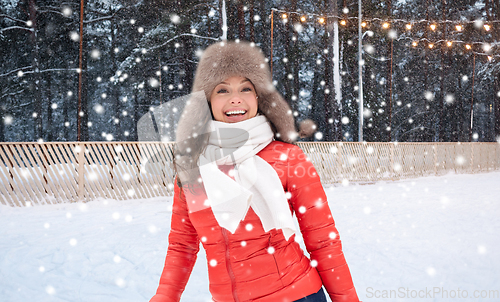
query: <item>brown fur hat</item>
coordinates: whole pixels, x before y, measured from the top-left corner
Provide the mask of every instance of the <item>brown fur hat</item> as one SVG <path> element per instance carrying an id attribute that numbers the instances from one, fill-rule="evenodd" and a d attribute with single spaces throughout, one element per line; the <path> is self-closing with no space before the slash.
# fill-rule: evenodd
<path id="1" fill-rule="evenodd" d="M 267 117 L 267 118 L 275 128 L 276 138 L 282 141 L 292 143 L 296 139 L 298 135 L 295 129 L 294 120 L 290 107 L 273 85 L 270 70 L 260 49 L 252 43 L 244 42 L 223 41 L 211 45 L 204 51 L 197 68 L 192 90 L 193 92 L 204 91 L 208 101 L 213 90 L 218 84 L 232 76 L 240 76 L 249 79 L 257 91 L 259 112 Z"/>

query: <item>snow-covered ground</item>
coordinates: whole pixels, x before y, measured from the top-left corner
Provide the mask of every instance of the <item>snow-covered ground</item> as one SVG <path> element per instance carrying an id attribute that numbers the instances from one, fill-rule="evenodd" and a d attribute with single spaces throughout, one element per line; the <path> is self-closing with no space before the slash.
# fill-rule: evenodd
<path id="1" fill-rule="evenodd" d="M 343 241 L 344 250 L 360 299 L 366 301 L 455 301 L 466 296 L 470 301 L 500 301 L 500 171 L 486 174 L 464 175 L 450 175 L 364 185 L 334 186 L 326 188 L 332 210 Z M 171 197 L 124 201 L 97 200 L 84 204 L 64 204 L 17 208 L 0 205 L 0 301 L 7 302 L 45 301 L 122 302 L 148 301 L 156 290 L 166 250 L 170 221 Z M 210 302 L 205 255 L 202 249 L 182 301 L 187 302 Z"/>

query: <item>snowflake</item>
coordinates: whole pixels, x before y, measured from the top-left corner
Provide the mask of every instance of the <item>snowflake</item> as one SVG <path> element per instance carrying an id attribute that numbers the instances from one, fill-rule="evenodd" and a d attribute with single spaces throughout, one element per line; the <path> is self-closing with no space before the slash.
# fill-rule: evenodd
<path id="1" fill-rule="evenodd" d="M 4 118 L 4 124 L 7 125 L 11 125 L 13 121 L 13 117 L 10 115 L 6 115 Z"/>
<path id="2" fill-rule="evenodd" d="M 433 93 L 430 91 L 426 91 L 424 92 L 424 96 L 427 100 L 431 101 L 434 100 L 434 93 Z"/>
<path id="3" fill-rule="evenodd" d="M 394 39 L 398 38 L 397 37 L 397 32 L 394 30 L 390 30 L 388 33 L 389 38 Z"/>
<path id="4" fill-rule="evenodd" d="M 363 111 L 363 116 L 366 118 L 370 118 L 372 115 L 372 111 L 370 109 L 366 108 Z"/>
<path id="5" fill-rule="evenodd" d="M 432 277 L 436 274 L 436 269 L 432 267 L 428 267 L 426 270 L 427 274 Z"/>
<path id="6" fill-rule="evenodd" d="M 148 231 L 153 234 L 157 232 L 158 230 L 158 228 L 156 226 L 152 225 L 151 224 L 148 228 Z"/>
<path id="7" fill-rule="evenodd" d="M 54 295 L 56 292 L 54 287 L 50 285 L 46 287 L 46 290 L 47 294 L 52 295 Z"/>
<path id="8" fill-rule="evenodd" d="M 70 33 L 70 39 L 74 41 L 74 42 L 78 42 L 80 38 L 79 34 L 77 32 L 73 31 L 71 32 Z"/>
<path id="9" fill-rule="evenodd" d="M 299 213 L 304 214 L 306 211 L 306 207 L 305 206 L 301 206 L 300 208 L 299 206 Z"/>
<path id="10" fill-rule="evenodd" d="M 375 51 L 375 47 L 374 49 L 373 45 L 369 44 L 366 44 L 365 47 L 364 46 L 366 52 L 370 54 L 373 54 Z"/>
<path id="11" fill-rule="evenodd" d="M 125 287 L 126 283 L 124 279 L 121 278 L 117 278 L 115 281 L 116 285 L 122 288 Z"/>
<path id="12" fill-rule="evenodd" d="M 446 103 L 451 104 L 453 103 L 455 99 L 454 100 L 454 95 L 450 94 L 447 94 L 445 97 L 445 99 Z"/>
<path id="13" fill-rule="evenodd" d="M 154 88 L 155 88 L 159 87 L 159 81 L 155 78 L 150 78 L 149 81 L 149 85 Z"/>
<path id="14" fill-rule="evenodd" d="M 66 17 L 70 17 L 72 13 L 72 9 L 71 8 L 67 6 L 63 6 L 61 11 L 64 16 Z"/>
<path id="15" fill-rule="evenodd" d="M 94 111 L 99 114 L 105 113 L 104 112 L 104 107 L 102 105 L 98 104 L 97 103 L 94 107 Z"/>
<path id="16" fill-rule="evenodd" d="M 482 245 L 479 245 L 477 248 L 477 252 L 480 254 L 485 254 L 487 251 L 486 247 Z"/>
<path id="17" fill-rule="evenodd" d="M 97 49 L 93 49 L 91 52 L 91 57 L 94 59 L 99 59 L 101 55 L 101 52 Z"/>
<path id="18" fill-rule="evenodd" d="M 175 14 L 172 14 L 170 17 L 171 22 L 175 24 L 179 24 L 180 23 L 180 19 L 179 15 Z"/>

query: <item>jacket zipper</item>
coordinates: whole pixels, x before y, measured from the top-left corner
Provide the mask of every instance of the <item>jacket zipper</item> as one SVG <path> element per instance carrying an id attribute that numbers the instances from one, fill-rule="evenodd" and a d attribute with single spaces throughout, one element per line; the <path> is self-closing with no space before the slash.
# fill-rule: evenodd
<path id="1" fill-rule="evenodd" d="M 229 241 L 226 229 L 222 228 L 221 227 L 223 237 L 224 237 L 225 242 L 226 246 L 225 256 L 226 268 L 228 272 L 229 277 L 231 281 L 231 285 L 233 298 L 235 302 L 239 302 L 240 301 L 237 295 L 236 290 L 236 285 L 235 276 L 230 263 Z"/>

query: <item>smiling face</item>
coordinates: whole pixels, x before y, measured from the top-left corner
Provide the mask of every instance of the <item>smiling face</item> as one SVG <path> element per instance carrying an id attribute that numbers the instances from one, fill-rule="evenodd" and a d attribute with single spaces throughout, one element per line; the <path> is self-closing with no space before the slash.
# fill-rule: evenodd
<path id="1" fill-rule="evenodd" d="M 216 86 L 212 92 L 210 98 L 211 109 L 215 120 L 222 122 L 231 123 L 239 122 L 245 120 L 255 117 L 258 109 L 257 96 L 254 86 L 248 79 L 237 76 L 233 76 L 223 81 Z"/>

